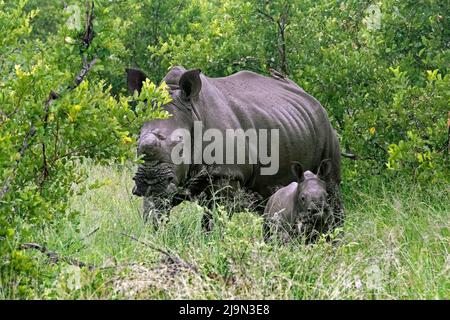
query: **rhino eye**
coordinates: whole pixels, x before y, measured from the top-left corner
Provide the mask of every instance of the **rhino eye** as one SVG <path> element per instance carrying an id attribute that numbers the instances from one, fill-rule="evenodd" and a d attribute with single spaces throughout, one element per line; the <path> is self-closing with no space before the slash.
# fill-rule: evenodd
<path id="1" fill-rule="evenodd" d="M 302 202 L 303 201 L 305 201 L 305 196 L 303 194 L 301 197 Z"/>
<path id="2" fill-rule="evenodd" d="M 164 134 L 158 133 L 156 135 L 158 139 L 163 140 L 167 139 L 166 138 L 166 136 Z"/>

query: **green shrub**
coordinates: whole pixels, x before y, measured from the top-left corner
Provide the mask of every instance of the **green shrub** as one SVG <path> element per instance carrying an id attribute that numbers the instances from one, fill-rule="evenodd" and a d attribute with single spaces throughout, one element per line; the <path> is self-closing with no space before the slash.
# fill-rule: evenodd
<path id="1" fill-rule="evenodd" d="M 29 294 L 27 289 L 36 273 L 35 263 L 18 247 L 22 242 L 33 241 L 33 235 L 45 225 L 61 224 L 70 213 L 67 206 L 68 199 L 74 194 L 73 185 L 82 182 L 86 176 L 78 168 L 78 164 L 88 158 L 97 163 L 112 161 L 123 162 L 134 157 L 135 138 L 144 120 L 167 115 L 160 108 L 161 104 L 168 102 L 170 98 L 163 84 L 160 88 L 147 81 L 138 99 L 141 100 L 133 111 L 129 104 L 132 97 L 112 94 L 110 85 L 102 79 L 109 57 L 117 51 L 118 55 L 124 49 L 120 39 L 114 37 L 118 26 L 106 19 L 106 15 L 98 14 L 95 19 L 106 28 L 97 30 L 90 46 L 86 48 L 78 31 L 68 29 L 66 24 L 58 24 L 58 30 L 42 40 L 33 37 L 32 21 L 44 12 L 25 10 L 26 0 L 15 4 L 0 3 L 0 60 L 2 72 L 0 80 L 0 150 L 0 245 L 2 283 L 10 277 L 9 281 L 20 296 Z M 82 68 L 89 72 L 88 76 L 75 83 L 76 76 L 80 77 Z M 64 15 L 64 11 L 60 8 L 54 12 L 58 18 Z M 151 108 L 146 107 L 144 100 L 155 102 Z M 94 62 L 91 70 L 86 69 L 88 64 Z"/>

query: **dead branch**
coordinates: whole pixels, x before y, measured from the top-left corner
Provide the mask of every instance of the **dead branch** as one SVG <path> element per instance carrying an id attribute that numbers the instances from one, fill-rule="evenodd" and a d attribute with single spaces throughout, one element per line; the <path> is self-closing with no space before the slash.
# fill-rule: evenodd
<path id="1" fill-rule="evenodd" d="M 113 265 L 105 265 L 98 267 L 72 258 L 59 255 L 57 252 L 51 251 L 44 246 L 37 243 L 24 243 L 20 245 L 20 249 L 24 250 L 31 249 L 36 250 L 47 256 L 51 264 L 56 264 L 62 262 L 82 268 L 86 267 L 89 271 L 97 270 L 101 270 L 130 267 L 128 266 L 139 265 L 135 263 L 129 263 Z M 147 242 L 139 239 L 132 235 L 121 232 L 120 235 L 130 239 L 164 255 L 166 259 L 166 262 L 188 269 L 198 274 L 200 274 L 197 267 L 194 265 L 185 261 L 175 254 Z M 87 234 L 84 238 L 87 238 L 99 230 L 97 226 L 94 230 Z"/>
<path id="2" fill-rule="evenodd" d="M 356 155 L 351 153 L 347 153 L 343 152 L 341 154 L 342 157 L 350 158 L 349 159 L 353 160 L 357 160 L 360 158 Z"/>
<path id="3" fill-rule="evenodd" d="M 36 250 L 46 255 L 52 264 L 56 264 L 62 262 L 72 265 L 80 267 L 80 268 L 87 267 L 89 271 L 98 270 L 103 270 L 119 268 L 124 268 L 136 265 L 139 265 L 136 263 L 128 263 L 112 265 L 104 265 L 98 267 L 72 258 L 60 256 L 57 252 L 49 251 L 46 247 L 36 243 L 23 243 L 19 248 L 23 250 L 31 249 Z M 99 230 L 99 227 L 97 227 L 87 235 L 83 238 L 90 236 Z"/>
<path id="4" fill-rule="evenodd" d="M 377 162 L 379 161 L 376 158 L 368 156 L 369 157 L 362 157 L 358 155 L 348 152 L 342 152 L 341 155 L 343 157 L 351 159 L 349 160 L 358 161 L 369 161 L 369 160 Z"/>
<path id="5" fill-rule="evenodd" d="M 121 231 L 121 235 L 139 243 L 149 248 L 162 254 L 167 258 L 168 262 L 172 263 L 177 264 L 188 269 L 190 269 L 197 273 L 198 273 L 198 271 L 197 267 L 181 259 L 179 256 L 175 255 L 164 249 L 159 248 L 156 246 L 145 241 L 141 240 L 137 238 L 132 235 L 129 235 Z"/>
<path id="6" fill-rule="evenodd" d="M 46 102 L 45 104 L 44 111 L 44 135 L 46 132 L 46 128 L 47 130 L 49 112 L 50 106 L 54 100 L 58 99 L 59 95 L 55 92 L 52 89 Z M 47 177 L 48 177 L 49 173 L 47 158 L 46 150 L 46 146 L 44 142 L 42 142 L 42 148 L 43 164 L 43 168 L 41 186 Z"/>
<path id="7" fill-rule="evenodd" d="M 276 23 L 276 20 L 271 16 L 265 12 L 259 9 L 257 9 L 257 12 L 271 21 Z"/>
<path id="8" fill-rule="evenodd" d="M 75 85 L 69 88 L 72 90 L 80 85 L 83 80 L 92 67 L 94 66 L 97 61 L 97 57 L 95 57 L 88 63 L 85 61 L 84 60 L 83 67 L 75 79 Z"/>
<path id="9" fill-rule="evenodd" d="M 65 247 L 66 248 L 70 248 L 76 241 L 82 242 L 96 233 L 100 228 L 101 227 L 96 227 L 96 228 L 80 239 L 78 240 L 73 240 L 66 244 Z"/>
<path id="10" fill-rule="evenodd" d="M 60 262 L 64 262 L 71 265 L 77 266 L 81 268 L 86 267 L 90 270 L 94 270 L 96 267 L 92 265 L 89 265 L 85 263 L 72 258 L 60 256 L 57 252 L 49 251 L 46 247 L 36 243 L 25 243 L 20 246 L 21 249 L 33 249 L 45 254 L 52 264 L 56 264 Z"/>
<path id="11" fill-rule="evenodd" d="M 100 227 L 96 227 L 96 228 L 83 237 L 81 240 L 82 241 L 90 237 L 96 233 L 98 230 L 99 232 Z"/>
<path id="12" fill-rule="evenodd" d="M 257 13 L 268 19 L 269 21 L 276 24 L 278 32 L 278 51 L 280 58 L 280 65 L 282 73 L 287 74 L 288 72 L 287 59 L 286 50 L 287 52 L 286 43 L 286 27 L 288 23 L 289 5 L 285 5 L 283 8 L 283 11 L 278 19 L 276 19 L 267 13 L 260 9 L 256 9 Z"/>
<path id="13" fill-rule="evenodd" d="M 89 2 L 86 2 L 86 17 L 85 32 L 82 39 L 86 50 L 88 49 L 95 35 L 93 27 L 93 21 L 95 17 L 94 12 L 94 2 L 92 1 L 90 5 Z"/>

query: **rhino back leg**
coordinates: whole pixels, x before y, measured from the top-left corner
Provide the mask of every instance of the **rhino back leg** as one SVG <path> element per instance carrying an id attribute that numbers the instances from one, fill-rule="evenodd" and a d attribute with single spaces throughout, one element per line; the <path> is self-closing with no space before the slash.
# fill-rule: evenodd
<path id="1" fill-rule="evenodd" d="M 203 229 L 207 231 L 211 231 L 213 225 L 213 221 L 212 209 L 213 211 L 217 204 L 224 205 L 231 214 L 248 209 L 263 213 L 264 207 L 262 201 L 258 195 L 249 192 L 243 188 L 240 180 L 220 177 L 217 177 L 212 180 L 201 196 L 204 198 L 206 208 L 202 220 Z"/>
<path id="2" fill-rule="evenodd" d="M 213 225 L 213 216 L 212 212 L 218 204 L 222 204 L 226 205 L 232 202 L 228 201 L 240 186 L 239 181 L 231 180 L 223 178 L 217 178 L 211 180 L 208 186 L 205 188 L 200 197 L 201 201 L 205 203 L 205 208 L 204 213 L 202 219 L 202 227 L 204 231 L 208 232 L 212 231 Z"/>

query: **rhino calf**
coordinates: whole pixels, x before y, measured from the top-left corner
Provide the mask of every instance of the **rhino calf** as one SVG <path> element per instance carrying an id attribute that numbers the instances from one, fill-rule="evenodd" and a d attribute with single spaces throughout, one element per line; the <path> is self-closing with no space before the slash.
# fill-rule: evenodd
<path id="1" fill-rule="evenodd" d="M 288 242 L 293 236 L 303 236 L 309 241 L 313 241 L 321 233 L 328 231 L 333 224 L 333 215 L 329 205 L 326 181 L 331 171 L 331 163 L 329 159 L 325 159 L 320 164 L 316 175 L 310 171 L 304 171 L 300 163 L 295 161 L 291 163 L 291 170 L 297 181 L 290 184 L 280 189 L 271 196 L 265 208 L 264 215 L 265 220 L 264 225 L 266 239 L 270 238 L 272 233 L 275 232 L 283 242 Z"/>

